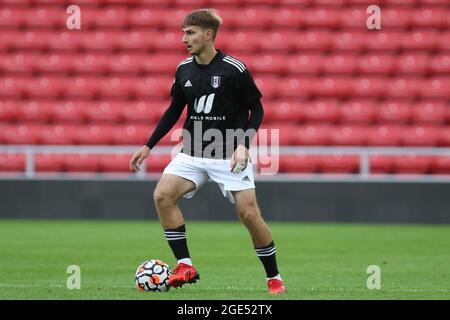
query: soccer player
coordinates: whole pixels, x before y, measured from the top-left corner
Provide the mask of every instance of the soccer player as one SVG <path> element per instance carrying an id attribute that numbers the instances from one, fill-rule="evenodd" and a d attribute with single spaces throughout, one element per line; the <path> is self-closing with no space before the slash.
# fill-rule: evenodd
<path id="1" fill-rule="evenodd" d="M 193 265 L 187 245 L 185 222 L 177 203 L 181 197 L 191 198 L 199 187 L 210 179 L 219 185 L 223 193 L 236 207 L 237 214 L 250 233 L 256 253 L 261 261 L 266 272 L 269 294 L 286 293 L 286 288 L 277 268 L 276 257 L 276 248 L 269 229 L 262 217 L 257 203 L 251 161 L 249 166 L 249 145 L 263 119 L 263 108 L 260 100 L 262 96 L 244 63 L 233 57 L 215 49 L 214 42 L 222 19 L 212 9 L 201 9 L 191 12 L 186 16 L 182 27 L 184 35 L 182 40 L 191 56 L 178 65 L 171 91 L 172 100 L 146 144 L 133 155 L 130 161 L 130 169 L 135 172 L 140 171 L 140 166 L 151 150 L 163 136 L 167 134 L 180 117 L 186 104 L 188 105 L 187 117 L 183 126 L 183 148 L 166 167 L 154 191 L 154 199 L 160 221 L 170 247 L 177 260 L 177 265 L 169 279 L 169 286 L 180 287 L 186 283 L 195 283 L 199 278 L 199 273 Z M 229 139 L 229 131 L 236 133 Z"/>

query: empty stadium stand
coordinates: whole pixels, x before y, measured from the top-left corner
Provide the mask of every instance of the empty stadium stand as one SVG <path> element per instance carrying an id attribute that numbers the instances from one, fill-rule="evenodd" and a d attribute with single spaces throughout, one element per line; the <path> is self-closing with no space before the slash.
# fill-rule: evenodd
<path id="1" fill-rule="evenodd" d="M 46 0 L 2 0 L 0 4 L 0 146 L 30 145 L 39 146 L 53 145 L 136 146 L 145 142 L 169 102 L 169 92 L 177 64 L 186 57 L 180 26 L 183 18 L 192 8 L 215 7 L 225 21 L 219 33 L 216 47 L 244 61 L 252 73 L 264 96 L 265 118 L 262 128 L 280 129 L 280 145 L 285 146 L 360 147 L 417 147 L 450 148 L 450 5 L 448 0 L 387 0 L 377 1 L 381 8 L 382 30 L 366 29 L 367 1 L 355 0 L 185 0 L 158 1 L 154 0 L 77 0 L 81 9 L 81 30 L 67 30 L 66 23 L 68 1 Z M 37 153 L 34 158 L 35 171 L 42 172 L 127 172 L 129 155 Z M 370 155 L 371 172 L 385 174 L 450 174 L 450 154 L 437 155 Z M 360 169 L 358 156 L 345 154 L 321 155 L 281 154 L 280 173 L 358 173 Z M 0 172 L 23 172 L 26 166 L 26 154 L 19 152 L 0 152 Z M 171 158 L 167 155 L 152 155 L 148 171 L 159 172 Z M 175 145 L 168 134 L 160 145 Z M 175 128 L 183 126 L 181 119 Z"/>

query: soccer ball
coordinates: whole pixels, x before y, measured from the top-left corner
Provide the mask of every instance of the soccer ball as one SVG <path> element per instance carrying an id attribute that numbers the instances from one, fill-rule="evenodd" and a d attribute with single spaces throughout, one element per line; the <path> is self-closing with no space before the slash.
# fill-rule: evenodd
<path id="1" fill-rule="evenodd" d="M 171 270 L 168 264 L 160 260 L 156 259 L 151 259 L 153 260 L 144 261 L 137 269 L 135 277 L 136 288 L 140 291 L 143 292 L 147 291 L 160 292 L 168 291 L 170 288 L 168 284 L 168 279 L 171 274 Z"/>

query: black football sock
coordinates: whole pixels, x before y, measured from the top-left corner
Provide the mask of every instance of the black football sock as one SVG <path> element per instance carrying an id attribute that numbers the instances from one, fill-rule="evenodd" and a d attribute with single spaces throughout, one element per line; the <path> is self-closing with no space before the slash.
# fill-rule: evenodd
<path id="1" fill-rule="evenodd" d="M 279 273 L 277 266 L 276 259 L 276 248 L 274 242 L 272 241 L 269 245 L 261 248 L 255 248 L 256 253 L 259 258 L 263 264 L 264 268 L 266 272 L 267 278 L 271 278 L 277 276 Z"/>
<path id="2" fill-rule="evenodd" d="M 186 258 L 190 258 L 190 256 L 187 244 L 186 235 L 186 229 L 184 224 L 179 227 L 175 229 L 169 229 L 163 230 L 166 238 L 173 253 L 177 260 L 180 260 Z"/>

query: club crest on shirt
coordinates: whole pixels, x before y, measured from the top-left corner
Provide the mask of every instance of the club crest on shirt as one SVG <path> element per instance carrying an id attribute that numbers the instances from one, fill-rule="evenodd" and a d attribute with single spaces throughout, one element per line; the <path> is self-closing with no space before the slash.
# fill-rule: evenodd
<path id="1" fill-rule="evenodd" d="M 221 77 L 219 76 L 212 76 L 211 79 L 211 84 L 213 88 L 218 88 L 220 85 L 221 81 Z"/>

